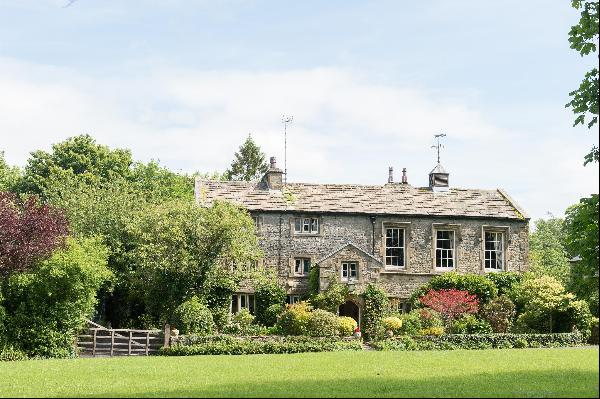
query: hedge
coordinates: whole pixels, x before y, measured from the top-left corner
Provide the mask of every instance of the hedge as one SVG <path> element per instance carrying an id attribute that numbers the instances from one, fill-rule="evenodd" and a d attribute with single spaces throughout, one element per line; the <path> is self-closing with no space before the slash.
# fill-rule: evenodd
<path id="1" fill-rule="evenodd" d="M 300 353 L 305 352 L 354 351 L 362 350 L 361 340 L 348 340 L 332 338 L 320 338 L 285 336 L 251 337 L 238 337 L 222 335 L 220 336 L 200 336 L 186 337 L 170 347 L 161 349 L 160 354 L 166 356 L 218 355 L 268 354 Z"/>
<path id="2" fill-rule="evenodd" d="M 378 341 L 371 343 L 372 347 L 378 350 L 446 350 L 469 349 L 489 349 L 496 348 L 500 349 L 513 348 L 563 347 L 576 346 L 584 344 L 584 336 L 580 333 L 577 332 L 573 333 L 533 334 L 450 334 L 438 336 L 414 336 L 416 337 L 404 336 Z"/>

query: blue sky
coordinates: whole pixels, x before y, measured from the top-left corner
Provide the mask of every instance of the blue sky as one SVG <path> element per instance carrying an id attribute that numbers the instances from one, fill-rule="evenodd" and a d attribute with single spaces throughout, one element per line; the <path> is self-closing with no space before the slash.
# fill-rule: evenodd
<path id="1" fill-rule="evenodd" d="M 549 212 L 559 215 L 580 197 L 598 191 L 598 166 L 582 167 L 582 157 L 598 139 L 596 133 L 571 126 L 573 116 L 564 106 L 571 91 L 594 62 L 594 57 L 582 58 L 568 46 L 567 32 L 579 17 L 568 1 L 326 1 L 137 1 L 79 0 L 64 9 L 69 0 L 0 0 L 0 146 L 10 163 L 24 165 L 29 152 L 80 133 L 89 133 L 108 146 L 131 148 L 137 160 L 159 159 L 164 165 L 183 172 L 224 170 L 241 142 L 250 131 L 266 153 L 283 161 L 282 113 L 295 115 L 289 131 L 288 166 L 290 181 L 378 184 L 386 182 L 388 166 L 408 169 L 409 183 L 424 186 L 435 161 L 432 135 L 444 131 L 448 136 L 441 158 L 454 187 L 504 188 L 537 219 Z"/>

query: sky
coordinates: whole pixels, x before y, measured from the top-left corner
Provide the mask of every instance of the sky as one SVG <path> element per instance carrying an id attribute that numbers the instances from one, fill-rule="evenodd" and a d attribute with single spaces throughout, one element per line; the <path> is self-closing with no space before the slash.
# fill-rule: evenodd
<path id="1" fill-rule="evenodd" d="M 24 166 L 31 151 L 50 150 L 52 144 L 81 133 L 89 133 L 100 143 L 115 148 L 130 148 L 136 161 L 159 160 L 162 165 L 179 172 L 223 172 L 249 133 L 268 156 L 277 156 L 278 166 L 283 166 L 284 146 L 282 114 L 295 117 L 288 127 L 287 169 L 289 182 L 385 184 L 390 165 L 399 181 L 402 168 L 407 168 L 409 184 L 426 187 L 430 170 L 435 166 L 434 134 L 446 133 L 440 158 L 453 187 L 491 189 L 504 188 L 534 219 L 560 215 L 582 197 L 598 192 L 598 164 L 583 166 L 583 157 L 598 140 L 598 134 L 581 126 L 573 127 L 568 95 L 597 61 L 597 56 L 582 57 L 568 46 L 568 30 L 580 17 L 567 0 L 443 1 L 278 1 L 224 0 L 220 1 L 0 0 L 0 149 L 10 164 Z"/>

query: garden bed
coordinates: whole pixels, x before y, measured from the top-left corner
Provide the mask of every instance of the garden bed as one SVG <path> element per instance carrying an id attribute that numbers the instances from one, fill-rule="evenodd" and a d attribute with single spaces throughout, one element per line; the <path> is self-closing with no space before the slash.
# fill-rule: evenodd
<path id="1" fill-rule="evenodd" d="M 451 334 L 436 336 L 402 336 L 379 341 L 372 342 L 371 345 L 374 349 L 386 351 L 387 350 L 445 350 L 468 349 L 490 349 L 497 348 L 501 349 L 514 348 L 564 347 L 580 346 L 585 344 L 584 336 L 580 333 L 530 334 Z"/>

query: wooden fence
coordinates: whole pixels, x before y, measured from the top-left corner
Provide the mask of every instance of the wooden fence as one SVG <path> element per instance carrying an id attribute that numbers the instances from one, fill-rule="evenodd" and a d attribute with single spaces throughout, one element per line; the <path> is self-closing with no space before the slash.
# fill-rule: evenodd
<path id="1" fill-rule="evenodd" d="M 91 326 L 86 333 L 79 335 L 77 345 L 80 356 L 116 356 L 149 355 L 157 353 L 164 343 L 163 331 L 157 330 L 114 329 L 106 328 L 90 321 Z"/>

